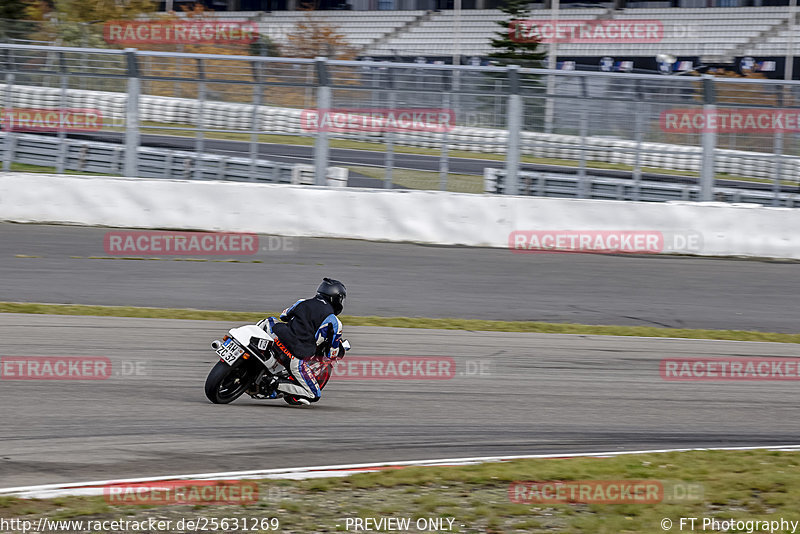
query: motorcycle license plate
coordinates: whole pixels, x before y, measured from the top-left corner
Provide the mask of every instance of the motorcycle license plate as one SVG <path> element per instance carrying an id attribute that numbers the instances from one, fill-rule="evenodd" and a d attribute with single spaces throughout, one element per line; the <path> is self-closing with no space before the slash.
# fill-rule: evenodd
<path id="1" fill-rule="evenodd" d="M 224 342 L 223 346 L 216 350 L 217 353 L 222 360 L 231 365 L 245 352 L 238 344 L 234 342 L 231 337 Z"/>

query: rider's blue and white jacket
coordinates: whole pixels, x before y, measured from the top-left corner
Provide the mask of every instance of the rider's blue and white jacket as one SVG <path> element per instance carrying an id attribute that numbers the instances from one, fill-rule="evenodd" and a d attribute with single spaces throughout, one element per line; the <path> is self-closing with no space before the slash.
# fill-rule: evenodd
<path id="1" fill-rule="evenodd" d="M 310 299 L 301 299 L 282 312 L 280 318 L 281 322 L 276 322 L 273 317 L 269 319 L 270 329 L 295 357 L 303 359 L 313 356 L 316 352 L 318 347 L 328 342 L 330 346 L 325 355 L 331 358 L 336 358 L 342 350 L 342 323 L 334 313 L 332 305 L 323 298 L 318 296 Z"/>

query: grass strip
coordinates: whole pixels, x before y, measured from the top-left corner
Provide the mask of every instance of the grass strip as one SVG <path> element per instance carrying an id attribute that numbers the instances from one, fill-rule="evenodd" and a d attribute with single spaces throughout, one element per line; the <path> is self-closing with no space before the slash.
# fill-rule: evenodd
<path id="1" fill-rule="evenodd" d="M 10 170 L 14 172 L 37 173 L 54 174 L 56 173 L 56 168 L 52 167 L 13 162 L 12 161 Z M 99 176 L 117 176 L 111 174 L 91 172 L 80 171 L 64 170 L 63 174 L 70 175 L 77 175 L 82 176 L 86 175 Z"/>
<path id="2" fill-rule="evenodd" d="M 694 532 L 701 531 L 703 519 L 754 521 L 800 521 L 800 479 L 795 475 L 800 467 L 800 457 L 796 452 L 756 451 L 698 451 L 619 456 L 608 458 L 535 459 L 452 467 L 402 468 L 341 478 L 314 479 L 303 481 L 266 481 L 259 484 L 259 499 L 251 504 L 130 506 L 108 502 L 104 497 L 68 497 L 40 500 L 0 498 L 0 517 L 25 519 L 35 522 L 37 518 L 95 520 L 122 519 L 144 521 L 153 518 L 175 521 L 191 518 L 256 520 L 262 518 L 278 518 L 281 533 L 345 531 L 346 518 L 409 518 L 413 526 L 419 518 L 453 518 L 453 530 L 434 530 L 438 532 L 482 533 L 546 532 L 615 534 L 692 531 L 686 523 L 680 530 L 680 517 L 698 517 Z M 623 486 L 628 481 L 642 481 L 663 488 L 650 502 L 598 503 L 579 496 L 570 502 L 545 503 L 530 498 L 535 494 L 508 492 L 512 483 L 523 481 L 605 481 Z M 671 521 L 671 528 L 661 530 L 664 519 Z M 748 532 L 745 528 L 723 529 L 732 532 Z M 406 531 L 419 532 L 414 526 Z M 760 528 L 751 531 L 770 531 Z"/>
<path id="3" fill-rule="evenodd" d="M 800 333 L 784 333 L 732 330 L 683 329 L 641 326 L 592 325 L 525 321 L 509 321 L 443 318 L 356 316 L 340 316 L 345 325 L 480 331 L 547 333 L 703 339 L 800 343 Z M 246 312 L 168 308 L 35 303 L 0 302 L 0 313 L 19 313 L 64 315 L 205 320 L 240 322 L 254 322 L 277 312 Z"/>
<path id="4" fill-rule="evenodd" d="M 441 186 L 441 178 L 439 172 L 424 171 L 396 168 L 392 172 L 392 183 L 398 185 L 412 189 L 431 190 L 438 190 Z M 469 193 L 483 193 L 483 176 L 448 173 L 446 186 L 447 191 Z M 385 180 L 386 169 L 381 167 L 348 166 L 348 170 L 379 180 Z"/>

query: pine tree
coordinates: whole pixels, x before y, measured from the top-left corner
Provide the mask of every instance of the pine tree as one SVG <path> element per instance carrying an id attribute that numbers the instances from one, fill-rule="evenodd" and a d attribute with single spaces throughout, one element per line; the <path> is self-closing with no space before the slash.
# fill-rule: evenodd
<path id="1" fill-rule="evenodd" d="M 546 56 L 546 52 L 539 50 L 539 40 L 513 40 L 511 34 L 514 24 L 524 21 L 530 17 L 530 13 L 528 9 L 529 0 L 506 0 L 500 9 L 508 18 L 496 22 L 502 29 L 496 32 L 496 37 L 490 40 L 490 45 L 495 50 L 487 55 L 496 66 L 518 65 L 523 68 L 543 68 L 542 60 Z M 538 129 L 543 119 L 543 111 L 541 99 L 535 96 L 541 96 L 542 86 L 538 80 L 539 76 L 532 74 L 520 74 L 521 93 L 523 97 L 524 107 L 523 128 L 528 129 Z M 502 74 L 491 73 L 486 75 L 495 79 L 505 79 L 506 75 Z M 506 113 L 505 101 L 501 106 L 502 114 Z"/>
<path id="2" fill-rule="evenodd" d="M 495 22 L 503 29 L 495 33 L 496 37 L 491 39 L 490 46 L 496 49 L 487 56 L 500 66 L 515 64 L 525 68 L 541 68 L 546 52 L 538 50 L 539 42 L 535 40 L 518 41 L 511 39 L 512 21 L 522 21 L 530 17 L 530 13 L 528 9 L 529 0 L 507 0 L 499 9 L 509 17 L 505 20 Z"/>

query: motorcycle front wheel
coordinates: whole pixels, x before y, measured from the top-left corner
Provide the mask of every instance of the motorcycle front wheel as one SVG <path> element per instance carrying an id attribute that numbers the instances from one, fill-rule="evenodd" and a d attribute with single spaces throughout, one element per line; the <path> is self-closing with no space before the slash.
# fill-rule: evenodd
<path id="1" fill-rule="evenodd" d="M 251 372 L 250 366 L 246 365 L 240 365 L 232 367 L 220 359 L 212 369 L 207 378 L 205 384 L 205 393 L 207 397 L 212 403 L 219 404 L 226 404 L 232 402 L 244 393 L 250 386 L 255 378 L 255 374 Z"/>

